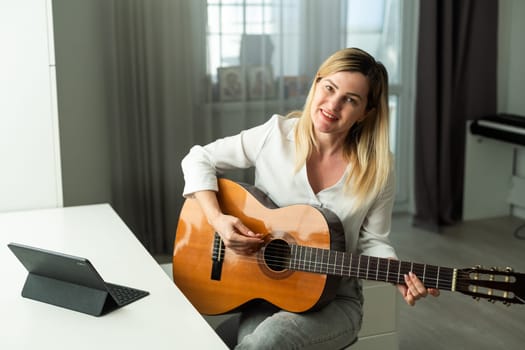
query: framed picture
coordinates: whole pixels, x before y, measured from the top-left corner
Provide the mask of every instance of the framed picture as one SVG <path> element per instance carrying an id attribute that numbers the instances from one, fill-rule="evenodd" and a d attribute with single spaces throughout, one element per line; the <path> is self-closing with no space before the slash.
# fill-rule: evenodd
<path id="1" fill-rule="evenodd" d="M 260 99 L 267 99 L 275 97 L 275 84 L 274 80 L 272 67 L 269 65 L 262 66 L 253 66 L 249 67 L 248 72 L 248 86 L 249 98 L 253 100 Z"/>
<path id="2" fill-rule="evenodd" d="M 245 99 L 246 93 L 245 84 L 245 80 L 243 77 L 242 67 L 238 66 L 233 66 L 231 67 L 222 67 L 218 68 L 219 95 L 221 101 L 237 101 Z"/>
<path id="3" fill-rule="evenodd" d="M 291 98 L 295 97 L 304 96 L 307 94 L 309 86 L 309 81 L 308 77 L 304 76 L 286 76 L 283 78 L 285 98 Z"/>

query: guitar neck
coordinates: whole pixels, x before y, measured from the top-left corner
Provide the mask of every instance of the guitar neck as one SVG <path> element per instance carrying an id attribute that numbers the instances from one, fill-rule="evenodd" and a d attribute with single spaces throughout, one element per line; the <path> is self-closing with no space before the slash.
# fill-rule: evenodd
<path id="1" fill-rule="evenodd" d="M 396 284 L 404 284 L 404 275 L 411 271 L 417 275 L 418 277 L 427 288 L 434 288 L 451 291 L 455 291 L 456 276 L 457 272 L 456 269 L 425 264 L 394 260 L 363 255 L 355 255 L 337 251 L 311 247 L 295 245 L 290 245 L 291 248 L 288 268 L 292 270 L 340 276 L 345 277 L 355 277 L 361 279 L 379 281 Z"/>

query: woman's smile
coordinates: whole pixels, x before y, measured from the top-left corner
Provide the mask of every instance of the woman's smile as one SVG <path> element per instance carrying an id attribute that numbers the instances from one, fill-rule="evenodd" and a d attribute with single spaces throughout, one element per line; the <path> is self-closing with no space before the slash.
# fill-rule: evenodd
<path id="1" fill-rule="evenodd" d="M 329 110 L 323 109 L 321 107 L 321 112 L 323 116 L 330 120 L 335 120 L 333 121 L 340 119 L 335 114 L 328 111 Z"/>

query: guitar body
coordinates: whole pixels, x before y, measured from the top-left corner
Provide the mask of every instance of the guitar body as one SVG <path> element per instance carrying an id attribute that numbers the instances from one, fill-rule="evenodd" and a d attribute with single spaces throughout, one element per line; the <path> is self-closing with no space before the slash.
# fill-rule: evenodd
<path id="1" fill-rule="evenodd" d="M 252 300 L 263 299 L 280 308 L 294 312 L 303 312 L 321 305 L 333 298 L 340 277 L 291 270 L 273 265 L 264 247 L 256 253 L 250 256 L 238 255 L 223 247 L 214 230 L 208 223 L 196 199 L 187 199 L 182 209 L 177 228 L 173 256 L 173 277 L 176 284 L 197 309 L 201 313 L 211 315 L 226 313 L 234 310 Z M 248 188 L 226 179 L 219 179 L 218 201 L 223 212 L 237 217 L 254 232 L 265 234 L 265 244 L 277 240 L 282 240 L 288 243 L 342 251 L 344 247 L 344 237 L 341 224 L 333 213 L 307 205 L 296 205 L 280 208 L 276 207 L 255 187 Z"/>
<path id="2" fill-rule="evenodd" d="M 220 178 L 217 197 L 223 212 L 237 217 L 254 232 L 264 234 L 264 244 L 259 251 L 249 256 L 236 254 L 224 246 L 221 238 L 209 224 L 197 201 L 193 199 L 186 199 L 179 218 L 173 255 L 173 277 L 176 284 L 200 313 L 212 315 L 230 312 L 253 300 L 262 299 L 282 309 L 294 312 L 304 312 L 323 305 L 334 297 L 341 277 L 350 277 L 396 284 L 403 283 L 404 275 L 413 272 L 419 277 L 425 287 L 464 293 L 478 300 L 484 298 L 492 302 L 500 301 L 507 305 L 515 303 L 525 305 L 525 275 L 514 271 L 509 267 L 504 268 L 475 266 L 461 269 L 362 255 L 355 255 L 344 252 L 344 232 L 338 217 L 328 210 L 305 205 L 296 205 L 278 208 L 260 190 Z"/>

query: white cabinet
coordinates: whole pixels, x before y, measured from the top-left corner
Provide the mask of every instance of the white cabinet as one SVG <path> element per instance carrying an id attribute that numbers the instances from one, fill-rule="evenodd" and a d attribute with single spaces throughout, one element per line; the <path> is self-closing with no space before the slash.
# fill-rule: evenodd
<path id="1" fill-rule="evenodd" d="M 54 207 L 62 207 L 62 191 L 56 93 L 56 82 L 53 41 L 51 0 L 20 0 L 14 1 L 0 0 L 0 165 L 0 211 Z"/>
<path id="2" fill-rule="evenodd" d="M 463 215 L 463 220 L 474 220 L 486 218 L 511 215 L 511 206 L 508 199 L 511 186 L 512 178 L 514 155 L 513 150 L 514 146 L 509 143 L 472 134 L 470 131 L 470 122 L 467 122 L 466 131 L 465 169 L 464 184 Z"/>

